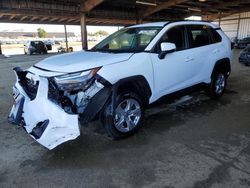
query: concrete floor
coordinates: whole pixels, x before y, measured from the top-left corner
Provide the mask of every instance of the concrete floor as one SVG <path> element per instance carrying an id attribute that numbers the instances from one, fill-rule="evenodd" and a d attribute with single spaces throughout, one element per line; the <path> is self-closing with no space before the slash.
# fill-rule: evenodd
<path id="1" fill-rule="evenodd" d="M 218 101 L 211 100 L 202 94 L 196 94 L 185 97 L 169 105 L 165 104 L 147 111 L 147 116 L 143 126 L 137 135 L 120 141 L 111 141 L 104 136 L 97 123 L 90 124 L 88 128 L 83 128 L 81 136 L 76 140 L 66 143 L 51 151 L 44 148 L 36 142 L 20 128 L 7 123 L 6 118 L 13 103 L 12 94 L 12 87 L 16 78 L 11 70 L 14 66 L 28 67 L 46 56 L 15 56 L 8 58 L 0 58 L 0 187 L 105 187 L 205 187 L 250 187 L 250 68 L 239 64 L 237 60 L 240 51 L 236 50 L 233 72 L 228 82 L 228 88 L 224 96 Z"/>

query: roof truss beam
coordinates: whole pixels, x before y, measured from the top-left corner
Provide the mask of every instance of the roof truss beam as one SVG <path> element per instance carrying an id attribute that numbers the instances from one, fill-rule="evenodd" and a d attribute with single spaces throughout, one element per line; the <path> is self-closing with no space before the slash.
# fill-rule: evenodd
<path id="1" fill-rule="evenodd" d="M 209 7 L 201 9 L 203 10 L 201 11 L 206 13 L 214 11 L 221 12 L 220 8 L 221 9 L 228 9 L 228 13 L 229 12 L 232 11 L 230 12 L 234 11 L 238 11 L 240 10 L 236 10 L 229 7 L 236 6 L 238 6 L 242 4 L 249 3 L 250 5 L 250 0 L 234 0 L 232 1 L 225 2 L 223 1 L 219 1 L 215 4 L 214 4 L 213 8 L 214 7 L 213 9 L 209 8 Z M 223 11 L 226 12 L 227 12 L 227 11 Z M 249 9 L 250 11 L 250 8 Z"/>
<path id="2" fill-rule="evenodd" d="M 21 21 L 25 20 L 28 16 L 22 16 L 20 20 Z"/>
<path id="3" fill-rule="evenodd" d="M 17 16 L 15 15 L 11 15 L 9 19 L 12 20 Z"/>
<path id="4" fill-rule="evenodd" d="M 214 21 L 214 20 L 229 16 L 235 14 L 249 11 L 249 8 L 247 7 L 245 7 L 243 8 L 231 11 L 224 12 L 220 12 L 216 14 L 206 14 L 208 15 L 204 14 L 202 17 L 202 19 L 208 21 Z"/>
<path id="5" fill-rule="evenodd" d="M 160 4 L 155 7 L 151 8 L 153 7 L 148 8 L 142 16 L 143 17 L 147 17 L 155 13 L 170 7 L 174 6 L 187 2 L 187 0 L 168 0 L 165 2 Z"/>
<path id="6" fill-rule="evenodd" d="M 86 0 L 85 2 L 81 4 L 81 11 L 84 12 L 89 12 L 90 11 L 97 6 L 103 2 L 105 0 Z"/>

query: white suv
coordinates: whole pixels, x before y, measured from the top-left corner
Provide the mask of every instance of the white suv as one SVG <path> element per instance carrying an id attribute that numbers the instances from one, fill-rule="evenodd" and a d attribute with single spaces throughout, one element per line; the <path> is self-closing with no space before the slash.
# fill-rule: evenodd
<path id="1" fill-rule="evenodd" d="M 109 36 L 90 50 L 50 57 L 38 63 L 26 71 L 16 67 L 17 82 L 13 88 L 15 103 L 9 116 L 9 122 L 23 126 L 28 133 L 42 145 L 51 149 L 64 142 L 74 139 L 80 135 L 78 122 L 84 124 L 99 117 L 109 137 L 117 139 L 136 133 L 141 125 L 144 109 L 161 98 L 184 95 L 198 89 L 204 89 L 208 95 L 214 98 L 219 98 L 225 90 L 227 79 L 230 73 L 232 60 L 231 53 L 231 43 L 219 27 L 207 22 L 187 21 L 179 21 L 177 22 L 161 22 L 138 25 L 127 27 Z"/>

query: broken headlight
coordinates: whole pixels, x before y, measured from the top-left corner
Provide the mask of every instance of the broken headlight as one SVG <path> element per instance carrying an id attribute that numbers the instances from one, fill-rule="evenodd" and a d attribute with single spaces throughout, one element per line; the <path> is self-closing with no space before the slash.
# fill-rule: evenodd
<path id="1" fill-rule="evenodd" d="M 94 79 L 94 75 L 99 71 L 101 67 L 99 67 L 91 70 L 80 72 L 72 73 L 54 77 L 54 80 L 59 90 L 77 90 L 82 89 L 84 90 L 88 88 L 91 84 Z"/>

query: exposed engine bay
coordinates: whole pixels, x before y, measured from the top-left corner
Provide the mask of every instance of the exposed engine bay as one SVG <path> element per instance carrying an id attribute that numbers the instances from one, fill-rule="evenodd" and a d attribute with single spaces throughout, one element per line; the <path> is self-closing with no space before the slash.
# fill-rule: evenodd
<path id="1" fill-rule="evenodd" d="M 49 81 L 49 88 L 48 99 L 61 106 L 65 111 L 66 112 L 70 114 L 79 114 L 83 113 L 91 99 L 95 94 L 101 90 L 104 86 L 96 80 L 92 80 L 91 85 L 86 89 L 82 88 L 76 89 L 78 90 L 66 91 L 68 90 L 64 91 L 58 89 L 56 85 L 53 81 Z"/>

